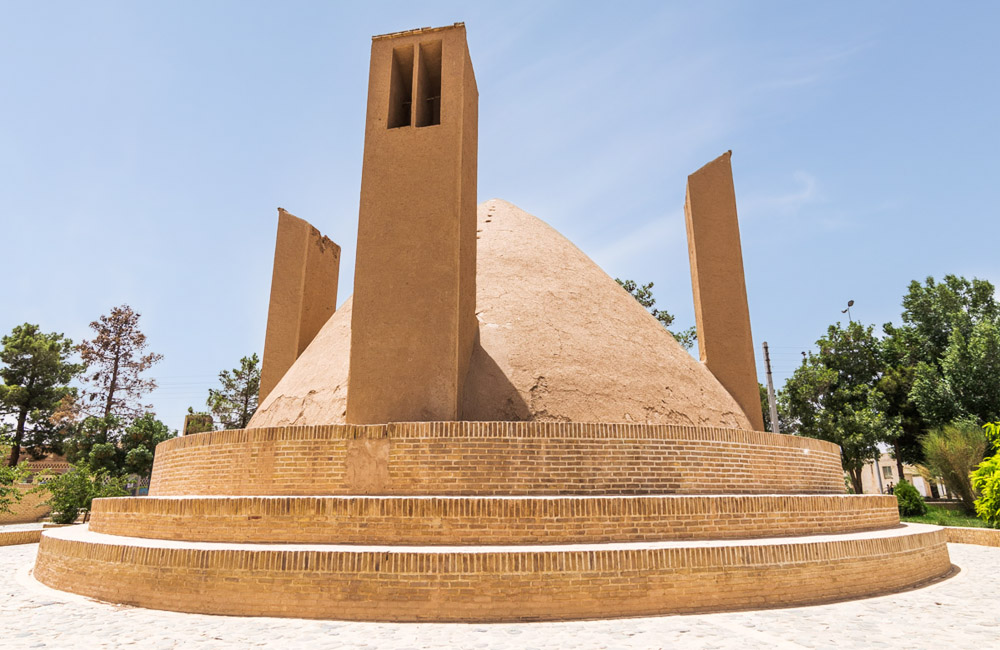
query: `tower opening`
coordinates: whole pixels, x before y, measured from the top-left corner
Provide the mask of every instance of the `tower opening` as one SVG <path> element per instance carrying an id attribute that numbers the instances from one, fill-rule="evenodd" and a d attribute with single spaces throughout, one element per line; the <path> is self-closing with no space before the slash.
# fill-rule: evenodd
<path id="1" fill-rule="evenodd" d="M 387 124 L 388 129 L 411 126 L 413 66 L 414 58 L 413 45 L 393 48 L 390 79 L 389 96 L 389 110 Z"/>
<path id="2" fill-rule="evenodd" d="M 421 127 L 441 124 L 441 90 L 442 68 L 442 40 L 423 43 L 419 44 L 419 58 L 416 103 L 416 126 Z"/>

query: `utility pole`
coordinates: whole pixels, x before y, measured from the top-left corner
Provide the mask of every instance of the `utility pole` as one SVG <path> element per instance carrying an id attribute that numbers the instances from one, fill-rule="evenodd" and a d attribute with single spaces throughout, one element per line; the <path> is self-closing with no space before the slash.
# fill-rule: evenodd
<path id="1" fill-rule="evenodd" d="M 768 397 L 771 427 L 772 432 L 776 433 L 780 433 L 778 421 L 778 415 L 772 377 L 768 346 L 766 340 L 763 344 L 763 348 L 766 371 Z"/>

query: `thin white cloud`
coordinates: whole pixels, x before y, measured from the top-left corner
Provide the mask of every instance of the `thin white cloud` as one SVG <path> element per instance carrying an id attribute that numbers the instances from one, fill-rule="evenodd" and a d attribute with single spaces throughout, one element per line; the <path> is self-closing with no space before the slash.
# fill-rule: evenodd
<path id="1" fill-rule="evenodd" d="M 672 213 L 658 217 L 636 228 L 632 228 L 623 236 L 594 251 L 592 258 L 604 269 L 620 268 L 627 265 L 627 262 L 657 250 L 662 251 L 679 244 L 686 236 L 683 211 L 679 210 Z"/>
<path id="2" fill-rule="evenodd" d="M 814 84 L 820 81 L 821 77 L 817 74 L 813 74 L 795 77 L 775 80 L 761 84 L 758 88 L 761 90 L 773 90 L 789 88 L 794 88 Z"/>
<path id="3" fill-rule="evenodd" d="M 791 180 L 797 185 L 792 189 L 768 195 L 754 195 L 738 201 L 741 218 L 754 219 L 782 217 L 793 217 L 799 215 L 804 207 L 821 202 L 822 198 L 818 181 L 812 174 L 804 171 L 796 171 L 791 174 Z"/>

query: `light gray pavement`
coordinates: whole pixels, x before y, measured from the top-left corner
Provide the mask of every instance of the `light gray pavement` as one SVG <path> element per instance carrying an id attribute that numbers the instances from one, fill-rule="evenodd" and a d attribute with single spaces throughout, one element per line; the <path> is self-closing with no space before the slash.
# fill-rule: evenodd
<path id="1" fill-rule="evenodd" d="M 11 524 L 7 524 L 0 526 L 0 532 L 11 532 L 29 530 L 40 530 L 44 528 L 44 523 L 40 522 L 31 522 L 33 523 Z"/>
<path id="2" fill-rule="evenodd" d="M 433 648 L 508 648 L 521 650 L 549 648 L 682 648 L 703 649 L 792 648 L 1000 649 L 1000 548 L 950 544 L 952 562 L 962 569 L 957 575 L 927 587 L 893 595 L 839 604 L 765 611 L 580 622 L 480 625 L 359 623 L 267 618 L 244 618 L 185 614 L 111 605 L 48 589 L 29 576 L 38 545 L 0 547 L 0 649 L 17 650 L 24 648 L 118 648 L 134 646 L 146 649 L 189 648 L 382 648 L 395 650 Z"/>

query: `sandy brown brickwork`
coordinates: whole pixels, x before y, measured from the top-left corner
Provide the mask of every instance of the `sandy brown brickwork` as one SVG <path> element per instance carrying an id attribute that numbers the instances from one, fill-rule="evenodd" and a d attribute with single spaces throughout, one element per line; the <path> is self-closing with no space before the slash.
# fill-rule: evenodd
<path id="1" fill-rule="evenodd" d="M 943 529 L 912 524 L 890 531 L 818 538 L 786 538 L 779 541 L 703 542 L 561 547 L 394 547 L 223 545 L 142 540 L 96 534 L 82 526 L 44 532 L 34 575 L 46 585 L 113 602 L 163 609 L 214 614 L 281 616 L 358 620 L 515 621 L 613 617 L 788 606 L 860 597 L 910 587 L 943 576 L 951 570 Z"/>
<path id="2" fill-rule="evenodd" d="M 948 542 L 953 543 L 961 543 L 1000 547 L 1000 529 L 995 529 L 964 527 L 945 527 Z"/>
<path id="3" fill-rule="evenodd" d="M 205 433 L 168 440 L 157 447 L 150 495 L 271 495 L 286 496 L 390 494 L 405 495 L 683 494 L 843 494 L 844 485 L 838 446 L 810 438 L 741 430 L 659 425 L 540 422 L 433 422 L 363 426 L 347 425 L 266 428 Z"/>
<path id="4" fill-rule="evenodd" d="M 39 486 L 32 484 L 19 484 L 15 486 L 21 491 L 22 499 L 16 503 L 11 504 L 11 512 L 0 512 L 0 524 L 8 524 L 36 522 L 49 513 L 51 509 L 45 503 L 51 495 L 46 491 L 42 492 L 31 492 Z"/>
<path id="5" fill-rule="evenodd" d="M 38 529 L 32 530 L 0 531 L 0 546 L 6 546 L 26 544 L 39 543 L 42 530 Z"/>
<path id="6" fill-rule="evenodd" d="M 186 541 L 277 543 L 317 543 L 415 545 L 551 544 L 728 539 L 844 533 L 889 528 L 899 524 L 894 497 L 879 495 L 842 495 L 834 496 L 671 496 L 497 497 L 259 497 L 120 498 L 95 500 L 89 529 L 110 535 Z"/>

